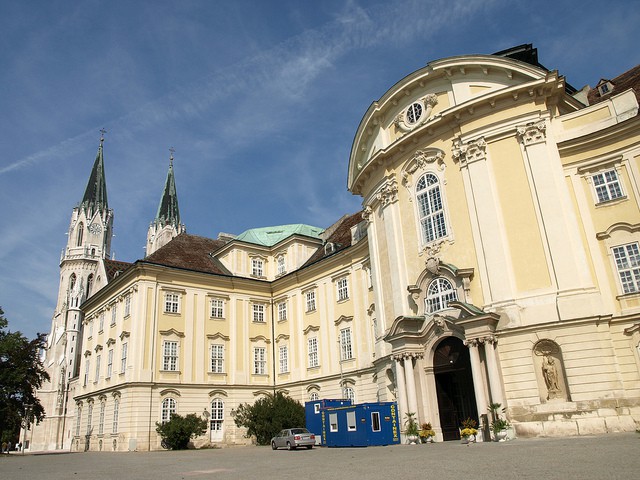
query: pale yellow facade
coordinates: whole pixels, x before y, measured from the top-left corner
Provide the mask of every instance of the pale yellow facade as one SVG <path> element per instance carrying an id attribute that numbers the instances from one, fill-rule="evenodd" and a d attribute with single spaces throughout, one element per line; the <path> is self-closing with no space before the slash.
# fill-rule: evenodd
<path id="1" fill-rule="evenodd" d="M 82 354 L 68 415 L 64 446 L 73 450 L 150 450 L 162 448 L 154 426 L 170 408 L 179 414 L 195 413 L 210 417 L 210 430 L 194 443 L 239 444 L 250 442 L 232 420 L 236 407 L 267 393 L 283 391 L 300 401 L 351 396 L 356 402 L 397 401 L 401 414 L 415 412 L 420 422 L 431 422 L 440 440 L 456 439 L 462 419 L 476 418 L 489 441 L 487 409 L 491 403 L 501 403 L 511 424 L 510 436 L 577 435 L 634 430 L 640 421 L 640 119 L 634 91 L 615 92 L 602 102 L 586 105 L 567 92 L 565 80 L 557 73 L 505 57 L 477 55 L 438 60 L 398 82 L 368 109 L 357 129 L 348 165 L 348 190 L 362 197 L 363 215 L 350 220 L 348 245 L 335 246 L 331 237 L 345 219 L 318 236 L 292 236 L 270 246 L 229 238 L 212 254 L 230 273 L 223 275 L 138 261 L 83 303 Z"/>

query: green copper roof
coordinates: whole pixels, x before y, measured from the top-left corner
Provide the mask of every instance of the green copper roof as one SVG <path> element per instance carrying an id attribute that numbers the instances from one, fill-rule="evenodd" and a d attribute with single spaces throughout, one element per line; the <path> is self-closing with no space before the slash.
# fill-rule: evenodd
<path id="1" fill-rule="evenodd" d="M 319 239 L 324 229 L 303 224 L 292 224 L 285 225 L 257 228 L 247 230 L 234 238 L 241 241 L 270 247 L 295 234 Z"/>
<path id="2" fill-rule="evenodd" d="M 92 213 L 104 208 L 108 209 L 106 183 L 104 170 L 103 151 L 103 138 L 101 138 L 100 143 L 94 164 L 91 173 L 83 198 L 81 205 Z"/>
<path id="3" fill-rule="evenodd" d="M 173 156 L 171 156 L 169 169 L 167 175 L 164 189 L 158 208 L 155 222 L 165 225 L 169 224 L 177 227 L 180 223 L 180 218 L 175 180 L 173 170 Z"/>

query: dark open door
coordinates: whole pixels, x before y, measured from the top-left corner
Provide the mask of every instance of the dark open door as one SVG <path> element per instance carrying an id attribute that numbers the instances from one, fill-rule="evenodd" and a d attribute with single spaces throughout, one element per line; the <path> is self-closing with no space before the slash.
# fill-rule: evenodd
<path id="1" fill-rule="evenodd" d="M 474 390 L 468 349 L 461 340 L 455 337 L 447 337 L 438 346 L 434 355 L 434 371 L 438 402 L 440 422 L 443 433 L 444 440 L 456 440 L 460 438 L 459 429 L 463 420 L 470 417 L 478 421 Z"/>

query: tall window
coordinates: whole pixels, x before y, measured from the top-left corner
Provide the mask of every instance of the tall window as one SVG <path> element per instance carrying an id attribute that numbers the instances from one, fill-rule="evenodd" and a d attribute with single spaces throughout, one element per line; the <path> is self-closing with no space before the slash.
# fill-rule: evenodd
<path id="1" fill-rule="evenodd" d="M 348 287 L 348 281 L 346 277 L 342 278 L 337 281 L 337 293 L 338 301 L 342 301 L 347 299 L 349 298 Z"/>
<path id="2" fill-rule="evenodd" d="M 616 170 L 612 169 L 607 171 L 596 174 L 592 177 L 595 189 L 598 199 L 598 203 L 609 201 L 618 198 L 623 197 L 623 195 L 619 179 Z"/>
<path id="3" fill-rule="evenodd" d="M 280 369 L 279 372 L 282 373 L 286 373 L 289 371 L 288 354 L 288 347 L 286 346 L 280 346 L 279 349 L 279 365 Z"/>
<path id="4" fill-rule="evenodd" d="M 89 403 L 88 407 L 87 416 L 87 427 L 86 434 L 89 435 L 92 433 L 92 420 L 93 404 Z"/>
<path id="5" fill-rule="evenodd" d="M 127 294 L 124 300 L 125 304 L 124 309 L 124 315 L 125 317 L 130 315 L 131 307 L 131 296 Z"/>
<path id="6" fill-rule="evenodd" d="M 613 248 L 613 253 L 624 294 L 640 291 L 640 251 L 638 243 L 632 243 Z"/>
<path id="7" fill-rule="evenodd" d="M 93 320 L 89 320 L 89 323 L 88 336 L 91 337 L 93 336 L 93 330 L 94 324 Z"/>
<path id="8" fill-rule="evenodd" d="M 277 274 L 280 275 L 286 273 L 285 255 L 281 255 L 277 257 Z"/>
<path id="9" fill-rule="evenodd" d="M 316 307 L 315 292 L 314 290 L 309 290 L 311 291 L 306 292 L 306 311 L 308 312 L 315 311 Z"/>
<path id="10" fill-rule="evenodd" d="M 119 400 L 117 397 L 114 401 L 113 414 L 112 433 L 117 433 L 118 431 L 118 426 L 119 406 Z"/>
<path id="11" fill-rule="evenodd" d="M 77 241 L 76 246 L 80 247 L 81 246 L 82 246 L 84 230 L 84 225 L 81 221 L 78 225 L 77 237 Z"/>
<path id="12" fill-rule="evenodd" d="M 265 308 L 264 304 L 253 304 L 253 321 L 256 322 L 265 322 Z"/>
<path id="13" fill-rule="evenodd" d="M 172 398 L 165 398 L 162 403 L 161 414 L 161 423 L 165 423 L 169 421 L 172 415 L 176 413 L 176 401 Z"/>
<path id="14" fill-rule="evenodd" d="M 99 434 L 103 434 L 104 430 L 104 425 L 105 407 L 105 403 L 104 401 L 100 403 L 99 422 Z"/>
<path id="15" fill-rule="evenodd" d="M 178 371 L 178 341 L 165 341 L 163 345 L 163 370 L 168 371 Z"/>
<path id="16" fill-rule="evenodd" d="M 319 396 L 318 392 L 312 392 L 310 395 L 310 401 L 315 401 L 319 400 Z"/>
<path id="17" fill-rule="evenodd" d="M 115 325 L 116 324 L 117 314 L 117 304 L 114 303 L 111 308 L 111 326 Z"/>
<path id="18" fill-rule="evenodd" d="M 211 420 L 210 422 L 212 431 L 220 431 L 222 430 L 224 415 L 224 404 L 223 400 L 219 399 L 213 399 L 211 406 Z"/>
<path id="19" fill-rule="evenodd" d="M 75 435 L 78 436 L 80 435 L 81 422 L 82 418 L 82 408 L 79 404 L 77 407 L 76 427 Z"/>
<path id="20" fill-rule="evenodd" d="M 444 214 L 444 210 L 438 178 L 434 174 L 428 173 L 421 177 L 417 183 L 416 188 L 417 203 L 419 212 L 419 219 L 424 243 L 428 243 L 440 238 L 445 237 L 447 233 Z"/>
<path id="21" fill-rule="evenodd" d="M 127 364 L 127 354 L 128 346 L 127 342 L 122 344 L 121 359 L 121 373 L 125 373 Z"/>
<path id="22" fill-rule="evenodd" d="M 449 302 L 457 299 L 457 295 L 455 290 L 449 281 L 444 278 L 440 277 L 433 280 L 428 287 L 426 297 L 426 309 L 427 313 L 433 313 L 447 308 Z"/>
<path id="23" fill-rule="evenodd" d="M 319 367 L 318 346 L 318 342 L 316 337 L 308 338 L 308 364 L 309 368 Z"/>
<path id="24" fill-rule="evenodd" d="M 112 373 L 113 361 L 113 349 L 109 349 L 108 354 L 107 373 L 106 378 L 110 378 Z"/>
<path id="25" fill-rule="evenodd" d="M 254 350 L 254 374 L 258 375 L 262 375 L 266 374 L 266 347 L 254 347 L 253 352 Z"/>
<path id="26" fill-rule="evenodd" d="M 285 301 L 283 301 L 278 303 L 278 319 L 279 321 L 283 321 L 287 320 L 287 305 Z"/>
<path id="27" fill-rule="evenodd" d="M 258 277 L 262 277 L 263 275 L 263 260 L 258 258 L 253 258 L 252 261 L 252 275 Z"/>
<path id="28" fill-rule="evenodd" d="M 211 362 L 210 367 L 212 373 L 224 373 L 224 345 L 220 344 L 211 345 Z"/>
<path id="29" fill-rule="evenodd" d="M 343 390 L 343 395 L 345 399 L 348 399 L 352 401 L 352 403 L 355 403 L 355 392 L 353 388 L 351 387 L 345 387 Z"/>
<path id="30" fill-rule="evenodd" d="M 351 328 L 340 329 L 340 360 L 348 360 L 353 358 L 351 338 Z"/>
<path id="31" fill-rule="evenodd" d="M 105 314 L 102 312 L 99 317 L 99 332 L 103 331 Z"/>
<path id="32" fill-rule="evenodd" d="M 165 293 L 165 313 L 179 313 L 179 294 L 175 293 Z"/>
<path id="33" fill-rule="evenodd" d="M 83 381 L 83 386 L 85 386 L 89 383 L 88 382 L 90 367 L 90 359 L 91 358 L 87 357 L 85 363 L 85 369 Z"/>
<path id="34" fill-rule="evenodd" d="M 223 311 L 224 304 L 224 300 L 222 299 L 216 298 L 212 298 L 211 301 L 211 317 L 216 318 L 224 318 L 224 309 Z"/>
<path id="35" fill-rule="evenodd" d="M 100 371 L 101 361 L 101 355 L 97 355 L 96 357 L 96 361 L 95 376 L 94 382 L 98 382 L 99 380 Z"/>

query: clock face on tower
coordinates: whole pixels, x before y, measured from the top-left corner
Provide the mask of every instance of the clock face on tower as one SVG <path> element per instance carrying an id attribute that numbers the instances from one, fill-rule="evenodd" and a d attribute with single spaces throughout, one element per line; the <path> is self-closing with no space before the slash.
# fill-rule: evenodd
<path id="1" fill-rule="evenodd" d="M 97 234 L 101 233 L 102 229 L 102 227 L 97 223 L 92 223 L 89 227 L 89 231 L 93 234 Z"/>

